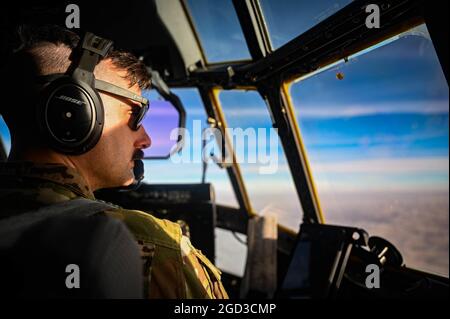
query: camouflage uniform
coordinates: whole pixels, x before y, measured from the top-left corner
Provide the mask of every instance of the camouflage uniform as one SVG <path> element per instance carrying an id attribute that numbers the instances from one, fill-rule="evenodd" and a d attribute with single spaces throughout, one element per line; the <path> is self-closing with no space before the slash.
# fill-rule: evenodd
<path id="1" fill-rule="evenodd" d="M 132 210 L 127 210 L 117 206 L 111 205 L 111 209 L 103 212 L 108 215 L 122 220 L 133 234 L 139 245 L 144 266 L 144 279 L 145 295 L 149 298 L 229 298 L 220 280 L 221 273 L 201 252 L 194 248 L 187 237 L 183 236 L 179 225 L 166 220 L 162 220 L 142 211 Z M 50 204 L 82 197 L 95 200 L 94 196 L 80 174 L 76 170 L 57 164 L 35 164 L 28 162 L 0 163 L 0 218 L 6 217 L 31 211 Z"/>

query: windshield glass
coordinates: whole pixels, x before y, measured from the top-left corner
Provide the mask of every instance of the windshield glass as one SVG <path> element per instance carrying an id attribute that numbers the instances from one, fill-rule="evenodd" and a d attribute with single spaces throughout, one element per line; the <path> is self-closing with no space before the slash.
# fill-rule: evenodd
<path id="1" fill-rule="evenodd" d="M 316 0 L 312 1 L 304 0 L 299 0 L 295 1 L 289 0 L 260 0 L 262 9 L 269 32 L 273 48 L 276 49 L 308 30 L 312 27 L 324 20 L 344 7 L 352 1 L 350 0 Z"/>
<path id="2" fill-rule="evenodd" d="M 425 25 L 405 35 L 391 39 L 372 48 L 365 53 L 291 85 L 291 92 L 303 138 L 327 223 L 350 225 L 364 228 L 372 235 L 383 236 L 399 248 L 408 266 L 448 275 L 449 263 L 449 115 L 448 111 L 449 95 L 447 83 Z"/>
<path id="3" fill-rule="evenodd" d="M 243 33 L 235 10 L 231 0 L 217 0 L 213 1 L 205 0 L 187 0 L 188 7 L 192 17 L 208 62 L 219 62 L 239 60 L 251 59 Z"/>
<path id="4" fill-rule="evenodd" d="M 303 214 L 293 181 L 277 131 L 273 129 L 271 119 L 266 105 L 260 95 L 254 91 L 221 91 L 219 98 L 226 117 L 228 127 L 232 130 L 234 147 L 251 203 L 256 213 L 261 214 L 273 214 L 277 216 L 279 223 L 296 231 L 298 230 Z"/>

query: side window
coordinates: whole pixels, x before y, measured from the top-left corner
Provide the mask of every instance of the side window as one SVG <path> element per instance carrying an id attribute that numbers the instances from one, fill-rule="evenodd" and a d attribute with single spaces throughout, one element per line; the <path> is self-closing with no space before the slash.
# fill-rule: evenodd
<path id="1" fill-rule="evenodd" d="M 348 62 L 336 65 L 305 79 L 301 79 L 291 86 L 291 95 L 295 105 L 299 123 L 327 223 L 353 225 L 364 228 L 371 234 L 385 237 L 399 248 L 408 266 L 442 274 L 448 276 L 449 266 L 449 106 L 449 95 L 448 86 L 426 28 L 423 24 L 411 32 L 398 36 L 350 58 Z"/>
<path id="2" fill-rule="evenodd" d="M 221 91 L 219 97 L 228 125 L 231 130 L 235 152 L 241 167 L 244 182 L 254 209 L 259 214 L 269 213 L 277 215 L 278 222 L 294 230 L 298 230 L 303 214 L 289 168 L 277 132 L 272 127 L 272 122 L 266 105 L 260 95 L 254 91 Z"/>
<path id="3" fill-rule="evenodd" d="M 4 147 L 4 149 L 6 152 L 6 154 L 9 154 L 11 147 L 11 138 L 9 130 L 2 116 L 0 114 L 0 147 Z"/>

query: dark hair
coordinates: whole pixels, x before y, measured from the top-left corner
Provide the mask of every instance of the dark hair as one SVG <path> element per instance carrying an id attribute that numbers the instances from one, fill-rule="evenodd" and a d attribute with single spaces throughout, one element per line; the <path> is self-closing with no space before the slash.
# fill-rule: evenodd
<path id="1" fill-rule="evenodd" d="M 37 90 L 35 78 L 40 75 L 55 73 L 65 73 L 71 63 L 69 57 L 80 41 L 80 37 L 75 33 L 59 26 L 51 25 L 35 27 L 21 25 L 17 30 L 17 41 L 7 62 L 1 73 L 6 83 L 3 94 L 7 98 L 0 104 L 0 114 L 3 115 L 10 129 L 31 125 L 31 117 L 26 118 L 27 112 L 23 107 L 30 107 L 35 102 Z M 142 89 L 150 89 L 151 82 L 150 75 L 143 62 L 131 53 L 113 49 L 104 59 L 110 59 L 113 65 L 120 69 L 126 70 L 125 78 L 129 81 L 129 88 L 137 84 Z"/>

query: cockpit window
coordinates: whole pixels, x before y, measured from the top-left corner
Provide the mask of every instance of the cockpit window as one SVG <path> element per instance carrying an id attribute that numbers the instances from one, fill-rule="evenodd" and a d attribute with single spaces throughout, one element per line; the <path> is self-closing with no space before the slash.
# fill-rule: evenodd
<path id="1" fill-rule="evenodd" d="M 273 128 L 271 119 L 267 107 L 259 94 L 254 91 L 221 91 L 219 97 L 233 141 L 234 147 L 242 172 L 244 181 L 254 210 L 260 214 L 276 214 L 279 223 L 297 231 L 303 216 L 302 210 L 282 146 L 277 131 Z"/>
<path id="2" fill-rule="evenodd" d="M 218 0 L 214 1 L 204 0 L 187 0 L 188 8 L 191 14 L 195 26 L 200 38 L 201 43 L 206 55 L 207 60 L 211 63 L 228 61 L 243 60 L 251 59 L 244 36 L 233 5 L 231 0 Z"/>
<path id="3" fill-rule="evenodd" d="M 448 276 L 449 264 L 449 92 L 447 83 L 426 27 L 422 25 L 408 33 L 391 39 L 367 52 L 296 83 L 291 86 L 291 94 L 296 110 L 301 131 L 327 223 L 352 225 L 364 228 L 372 235 L 377 235 L 387 238 L 402 251 L 407 266 L 442 274 Z"/>
<path id="4" fill-rule="evenodd" d="M 268 28 L 273 48 L 276 49 L 298 36 L 344 7 L 352 1 L 350 0 L 313 0 L 315 1 L 301 0 L 294 1 L 288 0 L 260 0 L 262 9 Z"/>

